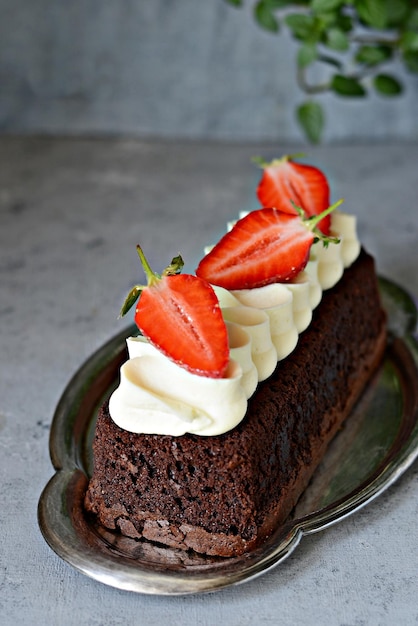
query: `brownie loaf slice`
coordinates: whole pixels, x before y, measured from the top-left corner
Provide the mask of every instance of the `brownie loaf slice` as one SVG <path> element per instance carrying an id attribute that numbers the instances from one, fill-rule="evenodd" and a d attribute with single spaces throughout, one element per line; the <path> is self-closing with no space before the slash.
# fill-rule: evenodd
<path id="1" fill-rule="evenodd" d="M 238 555 L 253 548 L 286 519 L 304 490 L 330 442 L 348 415 L 382 357 L 386 344 L 385 317 L 381 307 L 373 259 L 363 251 L 358 259 L 333 289 L 325 293 L 309 327 L 301 336 L 294 352 L 278 365 L 273 375 L 259 387 L 250 400 L 246 416 L 239 426 L 223 435 L 208 437 L 187 434 L 179 437 L 135 434 L 122 430 L 112 421 L 106 403 L 99 411 L 93 448 L 94 470 L 85 499 L 86 510 L 97 515 L 100 524 L 135 538 L 143 538 L 170 546 L 212 555 L 229 556 Z"/>

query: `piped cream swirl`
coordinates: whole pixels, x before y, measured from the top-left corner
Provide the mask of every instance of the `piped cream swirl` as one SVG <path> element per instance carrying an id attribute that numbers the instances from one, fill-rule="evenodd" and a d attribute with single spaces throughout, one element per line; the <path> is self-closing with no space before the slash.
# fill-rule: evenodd
<path id="1" fill-rule="evenodd" d="M 127 341 L 129 358 L 121 367 L 119 386 L 112 395 L 109 402 L 109 411 L 114 422 L 123 429 L 134 433 L 155 434 L 179 436 L 187 432 L 207 436 L 220 434 L 235 427 L 242 419 L 247 407 L 247 396 L 241 383 L 242 377 L 242 370 L 239 364 L 231 359 L 224 378 L 216 379 L 192 374 L 163 355 L 143 338 L 129 338 Z"/>
<path id="2" fill-rule="evenodd" d="M 207 436 L 222 434 L 234 428 L 243 418 L 246 412 L 248 399 L 253 393 L 258 383 L 271 375 L 279 361 L 287 357 L 296 347 L 300 333 L 309 327 L 313 312 L 320 302 L 324 290 L 332 288 L 340 279 L 345 269 L 354 262 L 360 251 L 360 244 L 357 237 L 355 217 L 335 210 L 331 215 L 331 233 L 340 239 L 340 244 L 330 244 L 326 249 L 320 241 L 312 246 L 309 262 L 304 270 L 291 282 L 271 284 L 260 288 L 230 291 L 214 286 L 227 326 L 231 357 L 225 377 L 220 379 L 209 378 L 192 374 L 165 357 L 143 337 L 127 339 L 129 359 L 121 368 L 119 386 L 111 396 L 109 407 L 112 419 L 122 428 L 131 432 L 179 436 L 187 432 Z"/>

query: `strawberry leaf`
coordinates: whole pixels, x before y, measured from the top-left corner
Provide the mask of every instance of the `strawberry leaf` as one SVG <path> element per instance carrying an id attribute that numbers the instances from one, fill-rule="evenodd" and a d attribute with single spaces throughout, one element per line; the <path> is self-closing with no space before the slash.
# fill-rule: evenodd
<path id="1" fill-rule="evenodd" d="M 325 217 L 329 215 L 343 203 L 343 199 L 340 199 L 318 215 L 311 215 L 307 217 L 303 208 L 298 206 L 292 201 L 291 202 L 296 212 L 301 218 L 306 227 L 315 234 L 315 241 L 321 240 L 326 247 L 330 243 L 340 243 L 340 238 L 325 235 L 318 229 L 318 225 Z"/>
<path id="2" fill-rule="evenodd" d="M 128 313 L 128 312 L 136 302 L 140 296 L 140 295 L 144 288 L 143 286 L 139 286 L 137 285 L 132 288 L 127 297 L 122 307 L 120 312 L 119 317 L 122 317 Z"/>
<path id="3" fill-rule="evenodd" d="M 170 275 L 175 275 L 181 273 L 182 270 L 184 265 L 184 262 L 180 254 L 172 259 L 171 264 L 163 271 L 163 275 L 169 276 Z"/>

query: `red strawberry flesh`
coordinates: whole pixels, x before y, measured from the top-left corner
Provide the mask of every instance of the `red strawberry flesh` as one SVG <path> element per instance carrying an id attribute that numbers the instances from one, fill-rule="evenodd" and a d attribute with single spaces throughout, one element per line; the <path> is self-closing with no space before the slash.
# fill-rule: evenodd
<path id="1" fill-rule="evenodd" d="M 212 287 L 205 281 L 193 275 L 180 275 L 184 263 L 180 256 L 173 258 L 172 263 L 164 271 L 162 275 L 156 274 L 150 267 L 140 246 L 136 246 L 147 280 L 147 285 L 137 285 L 132 288 L 121 309 L 121 316 L 125 315 L 136 301 L 135 321 L 142 334 L 166 356 L 192 373 L 213 378 L 220 378 L 225 374 L 229 361 L 228 333 L 216 295 Z"/>
<path id="2" fill-rule="evenodd" d="M 232 290 L 258 287 L 275 282 L 285 282 L 290 280 L 302 270 L 308 262 L 310 249 L 315 237 L 313 233 L 305 225 L 299 216 L 267 208 L 251 212 L 236 223 L 233 229 L 226 234 L 200 263 L 196 271 L 197 275 L 211 283 Z"/>
<path id="3" fill-rule="evenodd" d="M 226 328 L 215 293 L 205 281 L 190 275 L 179 275 L 175 276 L 163 276 L 160 281 L 142 292 L 135 313 L 135 322 L 143 334 L 164 354 L 180 365 L 193 373 L 215 378 L 224 376 L 229 360 L 229 352 Z"/>
<path id="4" fill-rule="evenodd" d="M 307 216 L 318 215 L 328 208 L 330 195 L 329 186 L 325 175 L 316 167 L 292 161 L 290 157 L 274 160 L 269 164 L 263 164 L 263 175 L 257 189 L 257 195 L 262 207 L 273 207 L 285 212 L 293 214 L 296 212 L 293 206 L 292 202 L 303 209 Z M 328 235 L 330 228 L 330 217 L 326 216 L 317 226 L 324 234 Z"/>

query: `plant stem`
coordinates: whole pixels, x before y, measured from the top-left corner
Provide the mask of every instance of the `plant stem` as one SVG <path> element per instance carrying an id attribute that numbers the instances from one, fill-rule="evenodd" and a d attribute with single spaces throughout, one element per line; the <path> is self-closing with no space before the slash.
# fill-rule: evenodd
<path id="1" fill-rule="evenodd" d="M 323 93 L 330 90 L 331 84 L 329 81 L 321 84 L 311 85 L 307 83 L 306 78 L 306 72 L 303 68 L 298 67 L 297 72 L 297 81 L 300 88 L 306 93 L 312 95 Z"/>

